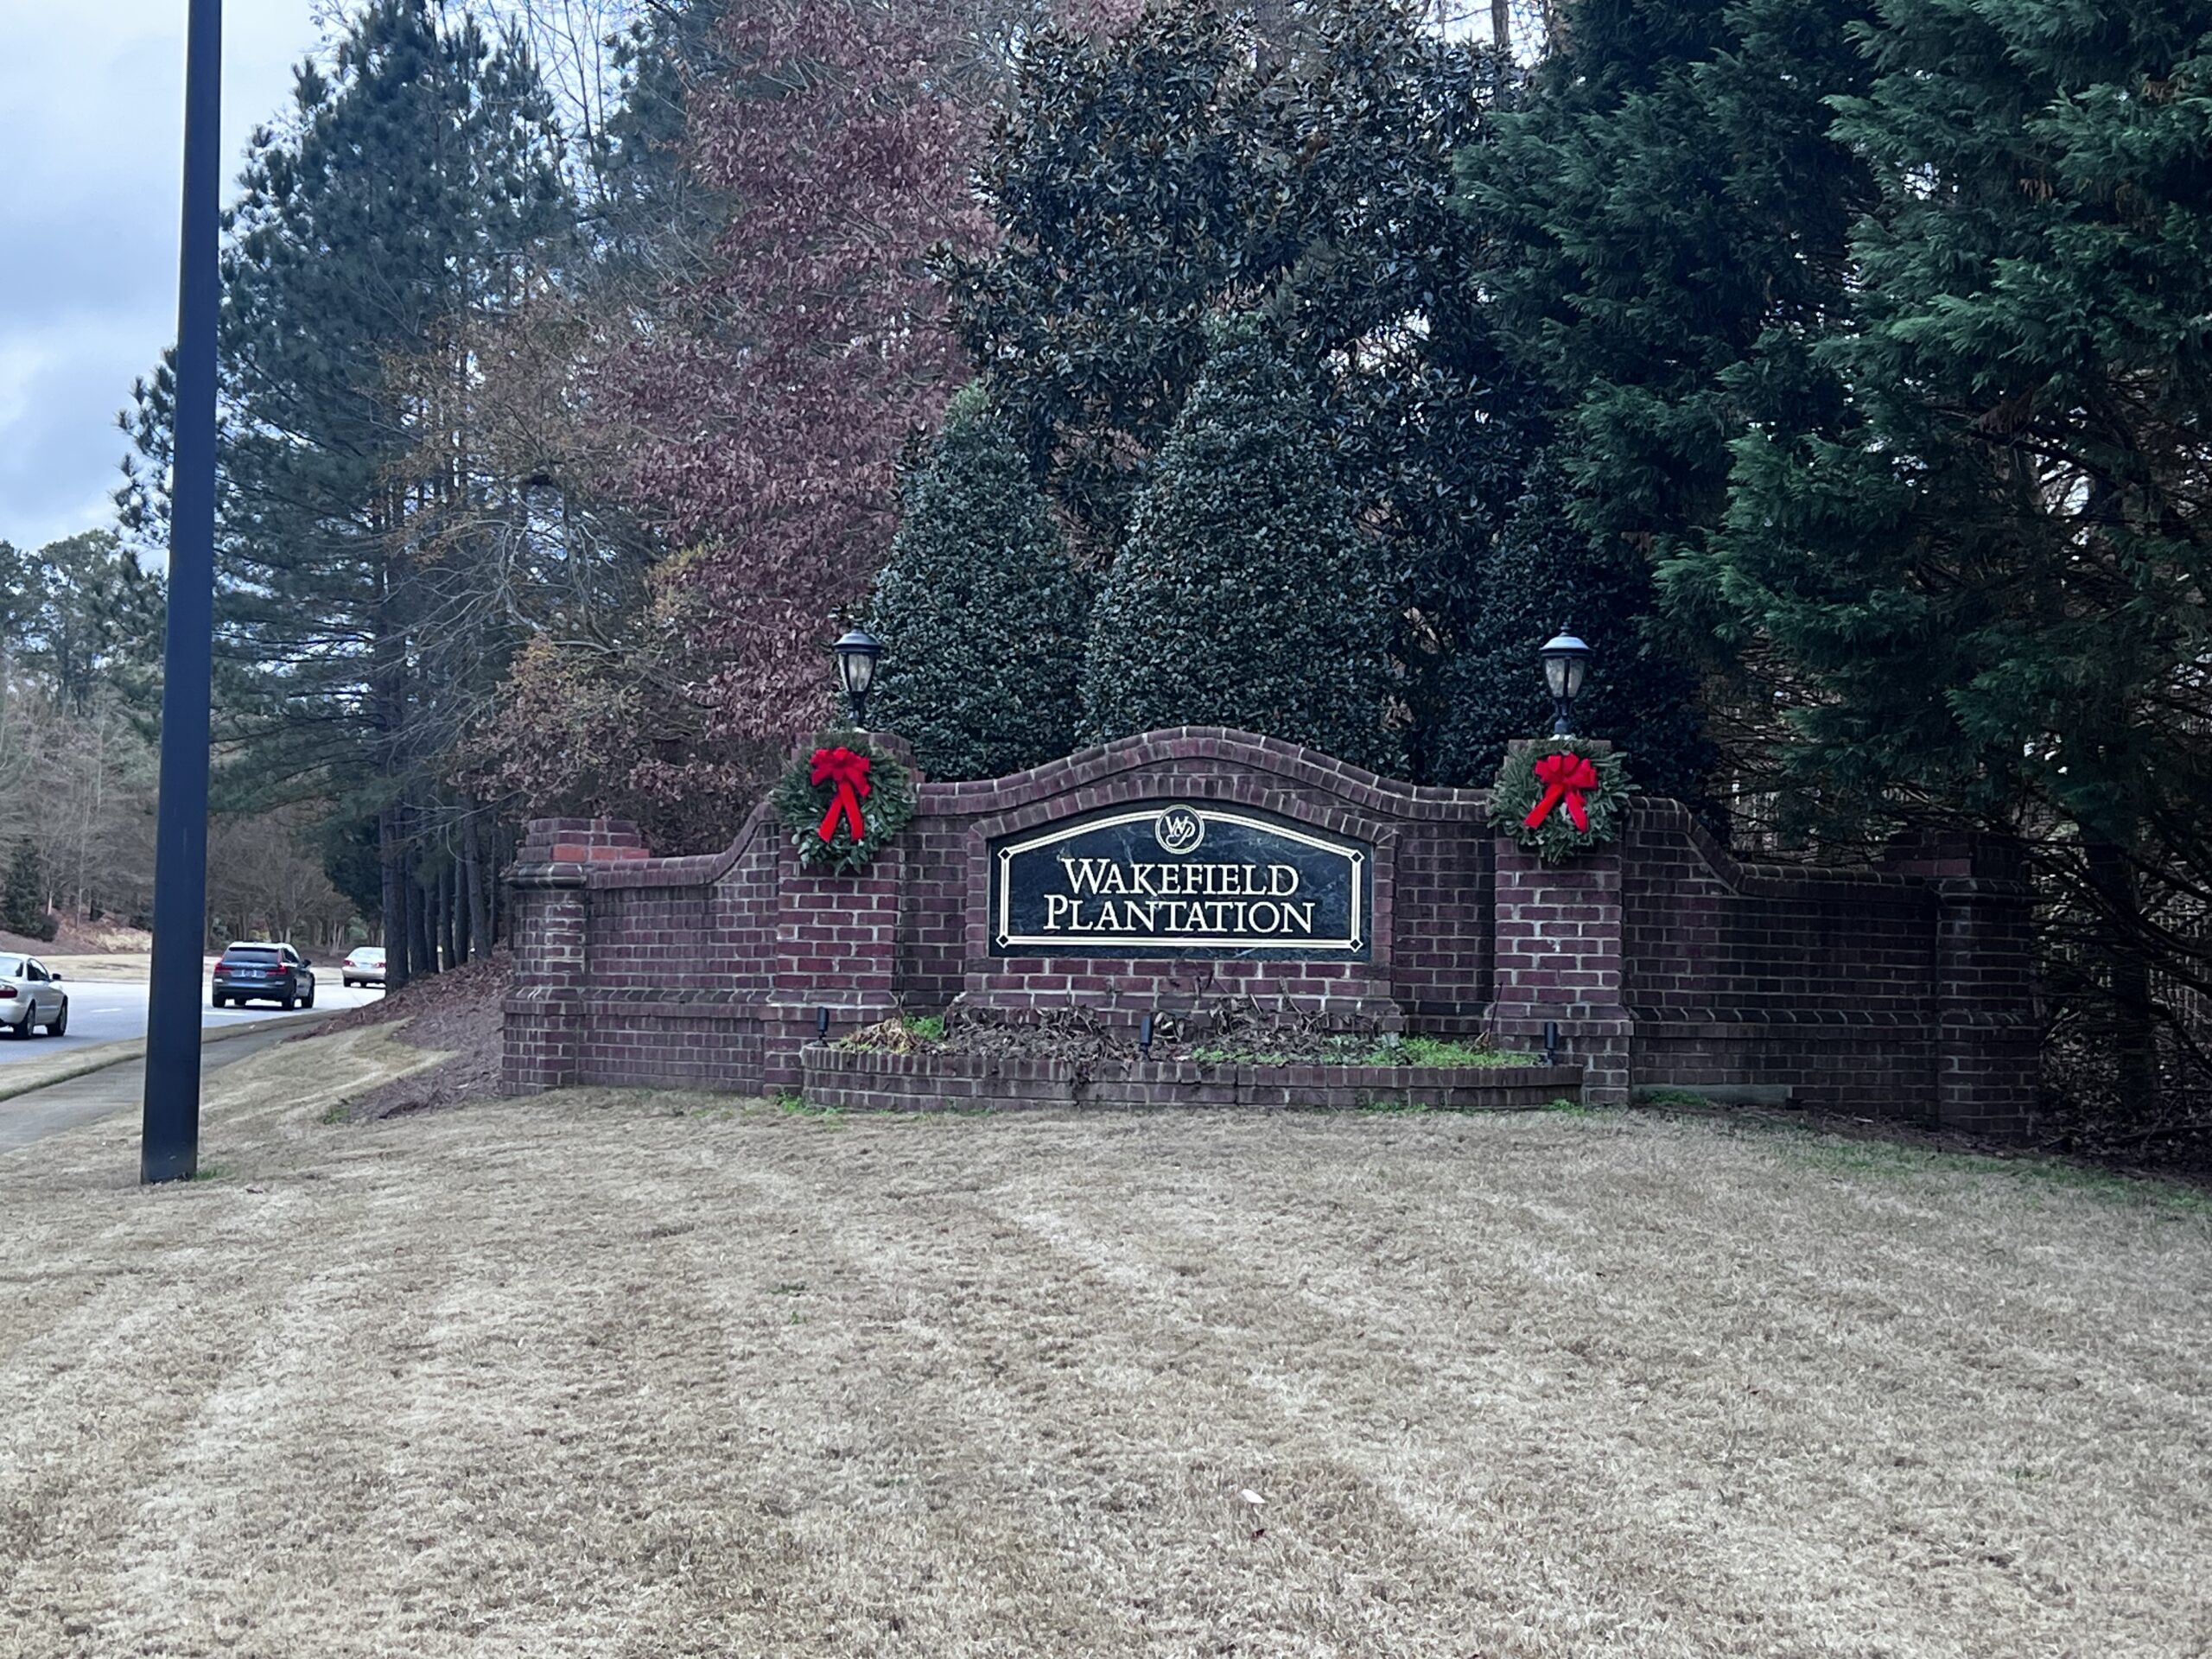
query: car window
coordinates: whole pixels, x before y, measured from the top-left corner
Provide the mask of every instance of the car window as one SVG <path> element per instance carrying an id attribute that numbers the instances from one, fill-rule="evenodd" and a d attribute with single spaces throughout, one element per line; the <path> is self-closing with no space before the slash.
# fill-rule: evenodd
<path id="1" fill-rule="evenodd" d="M 15 959 L 0 959 L 0 977 L 16 979 L 23 977 L 22 963 Z"/>
<path id="2" fill-rule="evenodd" d="M 273 963 L 278 959 L 276 951 L 272 949 L 251 949 L 234 946 L 225 952 L 225 960 L 232 962 L 256 965 Z"/>
<path id="3" fill-rule="evenodd" d="M 23 963 L 23 977 L 29 981 L 43 982 L 48 979 L 48 976 L 41 964 L 34 961 L 27 960 Z"/>

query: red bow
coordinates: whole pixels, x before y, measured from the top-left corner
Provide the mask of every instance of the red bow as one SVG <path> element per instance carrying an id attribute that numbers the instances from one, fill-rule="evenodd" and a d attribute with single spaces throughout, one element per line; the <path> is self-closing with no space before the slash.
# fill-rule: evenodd
<path id="1" fill-rule="evenodd" d="M 825 842 L 833 839 L 841 819 L 849 824 L 855 843 L 864 839 L 864 824 L 860 801 L 872 791 L 868 779 L 872 764 L 868 758 L 842 747 L 816 749 L 811 758 L 810 782 L 817 787 L 826 783 L 835 785 L 836 793 L 818 827 L 818 836 Z"/>
<path id="2" fill-rule="evenodd" d="M 1599 776 L 1592 761 L 1572 752 L 1557 752 L 1537 760 L 1533 769 L 1537 780 L 1546 786 L 1546 793 L 1523 822 L 1526 829 L 1538 829 L 1562 799 L 1578 833 L 1587 833 L 1589 824 L 1584 794 L 1599 787 Z"/>

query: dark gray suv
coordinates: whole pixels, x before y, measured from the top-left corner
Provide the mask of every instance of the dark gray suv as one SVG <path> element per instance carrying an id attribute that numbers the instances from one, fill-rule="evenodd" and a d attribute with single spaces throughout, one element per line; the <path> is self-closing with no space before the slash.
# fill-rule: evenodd
<path id="1" fill-rule="evenodd" d="M 228 945 L 213 971 L 212 1005 L 219 1007 L 256 1000 L 277 1001 L 287 1011 L 296 1007 L 314 1007 L 315 982 L 308 959 L 289 944 L 264 942 L 242 942 Z"/>

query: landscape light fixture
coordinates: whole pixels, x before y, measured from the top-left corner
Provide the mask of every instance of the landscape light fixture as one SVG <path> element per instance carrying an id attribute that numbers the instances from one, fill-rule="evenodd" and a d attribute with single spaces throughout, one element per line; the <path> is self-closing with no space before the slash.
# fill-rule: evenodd
<path id="1" fill-rule="evenodd" d="M 877 662 L 884 651 L 881 643 L 861 629 L 853 628 L 836 642 L 832 648 L 836 656 L 841 684 L 847 698 L 852 723 L 856 729 L 866 730 L 866 702 L 874 682 Z"/>
<path id="2" fill-rule="evenodd" d="M 1582 639 L 1563 631 L 1541 647 L 1539 655 L 1542 663 L 1547 686 L 1554 705 L 1554 736 L 1564 736 L 1572 734 L 1571 708 L 1583 687 L 1589 661 L 1595 652 Z"/>

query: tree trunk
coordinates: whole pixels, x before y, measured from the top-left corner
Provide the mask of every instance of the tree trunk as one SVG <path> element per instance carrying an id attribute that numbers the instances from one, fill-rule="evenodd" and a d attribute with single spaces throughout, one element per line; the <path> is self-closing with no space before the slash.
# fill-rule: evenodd
<path id="1" fill-rule="evenodd" d="M 459 946 L 458 918 L 459 907 L 459 873 L 457 865 L 449 858 L 439 874 L 438 900 L 439 938 L 443 950 L 443 967 L 448 970 L 459 966 L 461 960 Z"/>
<path id="2" fill-rule="evenodd" d="M 2134 875 L 2123 847 L 2092 840 L 2084 846 L 2089 877 L 2101 905 L 2100 952 L 2103 957 L 2113 1006 L 2112 1036 L 2115 1083 L 2122 1109 L 2131 1117 L 2148 1119 L 2155 1115 L 2160 1096 L 2156 1043 L 2157 1017 L 2148 957 L 2140 937 L 2141 914 Z"/>
<path id="3" fill-rule="evenodd" d="M 436 974 L 438 967 L 430 927 L 429 895 L 418 874 L 410 884 L 410 941 L 418 972 L 427 976 Z"/>
<path id="4" fill-rule="evenodd" d="M 453 948 L 450 965 L 458 968 L 468 960 L 468 929 L 467 908 L 467 871 L 456 855 L 452 866 L 449 930 Z"/>
<path id="5" fill-rule="evenodd" d="M 467 877 L 469 951 L 475 959 L 487 959 L 491 953 L 492 926 L 483 847 L 476 814 L 473 810 L 463 820 L 463 855 Z"/>
<path id="6" fill-rule="evenodd" d="M 410 977 L 407 939 L 407 876 L 400 805 L 391 802 L 378 814 L 378 838 L 382 893 L 382 932 L 386 957 L 385 981 L 387 994 L 404 988 Z"/>

